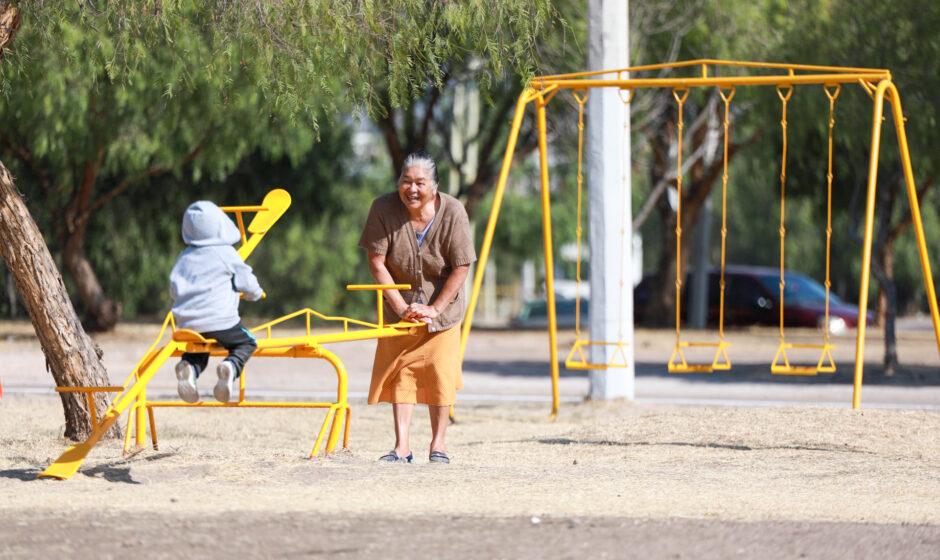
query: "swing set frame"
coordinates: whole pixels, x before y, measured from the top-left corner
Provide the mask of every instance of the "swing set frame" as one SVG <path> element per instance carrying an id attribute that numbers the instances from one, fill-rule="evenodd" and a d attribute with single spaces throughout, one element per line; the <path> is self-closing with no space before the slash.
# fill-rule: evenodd
<path id="1" fill-rule="evenodd" d="M 912 219 L 937 345 L 940 353 L 940 319 L 906 135 L 899 91 L 892 81 L 889 69 L 880 69 L 704 59 L 632 67 L 620 69 L 534 77 L 519 96 L 474 278 L 467 314 L 462 330 L 461 359 L 464 355 L 500 210 L 524 115 L 529 104 L 535 104 L 539 152 L 543 225 L 543 240 L 552 390 L 552 419 L 559 410 L 557 338 L 557 324 L 555 308 L 549 180 L 549 169 L 547 159 L 546 108 L 553 97 L 562 90 L 572 90 L 577 99 L 593 89 L 616 88 L 631 98 L 636 89 L 671 88 L 678 97 L 692 88 L 714 87 L 725 92 L 740 86 L 774 86 L 780 92 L 798 85 L 822 85 L 827 93 L 843 84 L 858 84 L 873 100 L 872 130 L 860 281 L 852 408 L 860 409 L 864 362 L 864 354 L 878 166 L 885 100 L 891 105 Z M 631 77 L 654 71 L 661 72 L 665 70 L 684 77 L 653 78 Z M 581 369 L 604 369 L 611 364 L 585 364 Z M 721 75 L 721 69 L 734 68 L 742 75 Z M 587 345 L 616 343 L 600 341 L 580 341 L 576 344 Z M 826 354 L 831 347 L 827 338 L 823 348 Z M 781 350 L 795 345 L 784 346 L 781 326 Z M 791 373 L 806 374 L 796 367 Z M 827 240 L 831 230 L 831 223 L 827 230 Z M 829 179 L 831 182 L 831 152 Z"/>

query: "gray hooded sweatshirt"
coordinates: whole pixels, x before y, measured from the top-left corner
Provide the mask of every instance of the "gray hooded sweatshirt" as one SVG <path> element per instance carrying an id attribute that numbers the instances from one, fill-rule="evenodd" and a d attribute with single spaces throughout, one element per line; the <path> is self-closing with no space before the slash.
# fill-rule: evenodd
<path id="1" fill-rule="evenodd" d="M 188 246 L 179 256 L 170 274 L 171 294 L 175 303 L 172 308 L 177 327 L 202 332 L 218 331 L 236 326 L 240 321 L 238 312 L 239 292 L 243 292 L 247 300 L 252 301 L 259 299 L 263 291 L 249 266 L 245 264 L 232 245 L 240 241 L 241 237 L 237 226 L 217 205 L 208 201 L 199 201 L 190 205 L 184 213 L 182 228 L 182 238 Z"/>

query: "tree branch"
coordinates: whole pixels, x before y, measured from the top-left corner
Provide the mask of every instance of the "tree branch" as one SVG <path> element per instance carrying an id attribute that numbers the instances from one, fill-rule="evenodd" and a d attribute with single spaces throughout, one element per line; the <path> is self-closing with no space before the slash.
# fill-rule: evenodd
<path id="1" fill-rule="evenodd" d="M 893 244 L 897 238 L 902 234 L 913 221 L 913 217 L 910 213 L 890 230 L 886 236 L 884 243 L 887 244 Z M 922 199 L 925 194 L 933 185 L 935 177 L 932 174 L 926 181 L 921 189 L 917 193 L 918 200 Z"/>
<path id="2" fill-rule="evenodd" d="M 131 178 L 124 180 L 89 206 L 84 214 L 88 215 L 135 184 L 145 179 L 167 172 L 192 161 L 196 158 L 203 148 L 204 142 L 202 142 L 188 155 L 182 160 L 174 165 L 166 166 L 156 166 Z"/>
<path id="3" fill-rule="evenodd" d="M 416 146 L 419 146 L 423 147 L 427 145 L 428 130 L 433 119 L 433 112 L 436 105 L 441 97 L 441 88 L 432 85 L 431 90 L 431 97 L 428 103 L 423 117 L 419 135 L 417 139 Z M 444 79 L 446 84 L 447 77 L 445 73 Z"/>
<path id="4" fill-rule="evenodd" d="M 37 165 L 34 157 L 29 149 L 13 141 L 8 136 L 4 135 L 0 141 L 4 149 L 25 164 L 37 180 L 43 192 L 44 196 L 48 199 L 52 197 L 52 193 L 51 180 L 44 170 Z"/>

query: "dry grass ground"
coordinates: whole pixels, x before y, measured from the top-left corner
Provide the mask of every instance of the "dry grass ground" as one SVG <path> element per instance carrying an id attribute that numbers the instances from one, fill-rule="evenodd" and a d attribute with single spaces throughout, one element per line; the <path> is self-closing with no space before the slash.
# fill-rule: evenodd
<path id="1" fill-rule="evenodd" d="M 7 396 L 0 407 L 0 518 L 0 557 L 29 557 L 76 552 L 89 545 L 99 557 L 138 552 L 148 556 L 177 556 L 192 552 L 227 554 L 240 551 L 260 556 L 314 555 L 412 557 L 429 545 L 467 557 L 755 557 L 936 558 L 940 540 L 940 416 L 934 412 L 811 408 L 685 408 L 638 406 L 623 402 L 571 404 L 555 422 L 546 421 L 544 404 L 464 404 L 460 421 L 449 430 L 451 466 L 428 464 L 423 447 L 429 439 L 428 420 L 419 407 L 413 436 L 417 465 L 381 464 L 374 459 L 389 449 L 389 408 L 354 402 L 350 450 L 311 460 L 305 460 L 323 411 L 158 409 L 159 451 L 143 450 L 122 459 L 119 442 L 109 440 L 94 449 L 77 475 L 68 481 L 38 480 L 34 477 L 64 450 L 60 408 L 56 397 Z"/>
<path id="2" fill-rule="evenodd" d="M 428 464 L 429 423 L 423 406 L 416 411 L 412 442 L 418 465 L 380 464 L 374 460 L 392 447 L 390 407 L 353 400 L 350 449 L 307 461 L 323 410 L 231 410 L 156 409 L 160 450 L 144 449 L 122 458 L 120 441 L 105 441 L 93 450 L 79 472 L 67 482 L 35 478 L 65 450 L 61 409 L 28 324 L 0 323 L 0 350 L 6 394 L 0 406 L 0 558 L 141 556 L 151 558 L 190 556 L 314 557 L 593 558 L 940 558 L 940 414 L 934 410 L 884 410 L 802 406 L 757 408 L 654 405 L 625 402 L 564 403 L 557 419 L 549 422 L 546 402 L 460 401 L 459 420 L 447 433 L 452 465 Z M 547 394 L 545 333 L 493 333 L 472 337 L 468 353 L 468 394 Z M 252 387 L 276 391 L 330 391 L 336 376 L 320 364 L 258 360 L 250 365 Z M 119 383 L 157 334 L 154 325 L 123 325 L 117 332 L 99 338 L 113 381 Z M 735 332 L 735 361 L 763 372 L 777 339 Z M 661 368 L 671 346 L 671 333 L 640 332 L 637 336 L 637 370 Z M 924 374 L 937 377 L 937 354 L 932 332 L 905 338 L 901 354 Z M 365 390 L 372 347 L 353 344 L 335 348 L 350 370 L 350 390 Z M 844 371 L 830 378 L 795 386 L 804 400 L 839 391 L 838 400 L 847 400 Z M 912 382 L 880 388 L 889 398 L 937 399 L 935 378 L 925 385 Z M 584 394 L 584 377 L 565 374 L 562 395 Z M 789 390 L 752 373 L 741 376 L 767 392 Z M 717 395 L 727 393 L 727 382 L 694 383 Z M 154 391 L 173 390 L 172 372 L 153 382 Z M 675 392 L 677 380 L 655 382 L 653 389 Z M 656 371 L 641 374 L 648 395 Z M 845 336 L 839 351 L 851 354 L 851 339 Z M 871 387 L 864 397 L 873 401 L 878 391 Z M 878 346 L 867 348 L 877 363 Z"/>

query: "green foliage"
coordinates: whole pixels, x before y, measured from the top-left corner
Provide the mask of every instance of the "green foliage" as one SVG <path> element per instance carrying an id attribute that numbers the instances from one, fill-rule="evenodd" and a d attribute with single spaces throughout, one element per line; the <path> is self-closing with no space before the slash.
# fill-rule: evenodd
<path id="1" fill-rule="evenodd" d="M 368 317 L 375 302 L 344 291 L 347 284 L 371 282 L 363 251 L 356 244 L 372 198 L 392 183 L 378 183 L 358 172 L 359 162 L 350 150 L 350 130 L 346 127 L 322 128 L 320 143 L 295 165 L 288 157 L 272 158 L 259 151 L 244 159 L 224 180 L 205 179 L 192 184 L 167 177 L 153 180 L 149 188 L 137 190 L 134 197 L 121 197 L 94 216 L 89 244 L 96 248 L 90 257 L 95 268 L 100 270 L 105 291 L 121 300 L 128 316 L 161 316 L 171 305 L 167 277 L 177 256 L 185 247 L 180 235 L 181 218 L 186 207 L 195 200 L 208 199 L 220 205 L 257 205 L 271 188 L 285 188 L 291 195 L 293 203 L 248 260 L 269 298 L 241 305 L 244 315 L 270 318 L 308 306 L 327 314 L 347 313 L 359 317 Z"/>
<path id="2" fill-rule="evenodd" d="M 938 162 L 932 155 L 940 151 L 940 132 L 936 125 L 940 110 L 940 99 L 935 93 L 940 84 L 940 42 L 935 31 L 940 25 L 940 4 L 907 0 L 891 3 L 808 0 L 791 4 L 780 55 L 793 62 L 888 69 L 900 93 L 906 119 L 905 127 L 918 189 L 938 173 Z M 857 239 L 861 234 L 871 139 L 872 100 L 860 87 L 850 84 L 844 86 L 836 102 L 834 137 L 834 239 L 835 285 L 851 286 L 857 290 L 860 251 Z M 819 86 L 797 88 L 791 101 L 790 142 L 797 148 L 788 164 L 794 194 L 813 202 L 812 222 L 825 223 L 825 202 L 828 101 Z M 876 209 L 875 243 L 885 232 L 876 225 L 880 218 L 894 225 L 911 212 L 902 185 L 894 204 L 889 193 L 894 183 L 901 178 L 899 155 L 890 108 L 886 103 L 879 161 L 879 197 Z M 895 245 L 895 273 L 900 311 L 925 310 L 923 279 L 912 234 L 906 232 Z M 929 240 L 937 235 L 935 208 L 940 197 L 935 187 L 919 202 Z M 930 254 L 937 275 L 939 254 Z M 816 14 L 813 18 L 798 17 L 807 13 Z M 773 116 L 765 117 L 768 125 Z"/>
<path id="3" fill-rule="evenodd" d="M 537 163 L 526 162 L 513 172 L 501 205 L 498 226 L 494 233 L 492 249 L 494 258 L 498 259 L 499 283 L 507 285 L 518 281 L 519 267 L 524 260 L 536 259 L 541 262 L 544 257 L 541 188 L 538 182 L 539 173 Z M 563 244 L 576 242 L 577 212 L 577 198 L 576 165 L 569 162 L 563 162 L 551 168 L 550 208 L 551 207 L 553 255 L 556 266 L 564 277 L 573 279 L 575 263 L 564 261 L 560 256 L 560 250 Z M 491 210 L 493 195 L 484 200 L 479 210 L 480 219 L 475 222 L 475 236 L 478 246 L 482 243 L 487 222 L 483 217 L 488 217 Z M 582 215 L 582 226 L 585 232 L 581 242 L 587 247 L 587 192 L 585 187 Z M 544 265 L 537 267 L 537 273 L 541 278 L 544 274 Z M 587 278 L 586 264 L 583 266 L 582 278 Z"/>
<path id="4" fill-rule="evenodd" d="M 2 110 L 4 155 L 52 247 L 74 229 L 74 212 L 89 223 L 87 253 L 106 292 L 118 296 L 128 314 L 161 312 L 166 307 L 165 276 L 178 249 L 177 220 L 186 204 L 197 198 L 256 203 L 267 189 L 270 168 L 292 176 L 294 207 L 279 227 L 291 241 L 276 258 L 260 250 L 256 266 L 271 270 L 283 303 L 265 302 L 271 310 L 296 304 L 363 307 L 354 296 L 343 300 L 342 284 L 365 281 L 356 239 L 371 196 L 391 184 L 385 176 L 378 183 L 352 169 L 349 148 L 336 144 L 325 150 L 315 141 L 334 134 L 321 126 L 325 114 L 341 137 L 350 120 L 338 114 L 383 114 L 392 107 L 410 105 L 428 83 L 441 86 L 448 67 L 474 57 L 484 63 L 473 77 L 483 88 L 534 73 L 538 35 L 554 23 L 555 11 L 547 0 L 484 0 L 467 3 L 429 3 L 416 0 L 389 2 L 180 2 L 113 1 L 66 3 L 43 6 L 23 2 L 24 23 L 0 70 L 0 82 L 5 100 Z M 296 175 L 329 165 L 341 168 L 328 174 Z M 131 187 L 134 197 L 117 197 Z M 246 181 L 233 188 L 236 175 Z"/>
<path id="5" fill-rule="evenodd" d="M 673 3 L 662 21 L 674 21 L 674 25 L 648 26 L 652 34 L 635 40 L 645 47 L 631 56 L 645 56 L 644 63 L 659 62 L 652 53 L 666 53 L 671 45 L 679 44 L 677 60 L 704 57 L 889 69 L 902 97 L 916 182 L 920 188 L 937 175 L 937 160 L 930 156 L 940 150 L 938 79 L 940 4 L 908 0 L 892 3 L 872 1 L 806 0 L 795 2 L 768 0 L 763 2 Z M 735 94 L 731 136 L 734 141 L 755 140 L 731 160 L 728 217 L 728 262 L 777 266 L 780 258 L 779 233 L 781 150 L 781 101 L 772 87 L 741 87 Z M 821 86 L 797 86 L 788 105 L 786 265 L 821 280 L 825 277 L 826 181 L 829 102 Z M 859 243 L 871 138 L 872 101 L 860 86 L 845 84 L 836 102 L 834 135 L 832 271 L 833 290 L 849 300 L 857 299 L 861 252 Z M 879 164 L 879 214 L 891 210 L 890 223 L 895 224 L 910 212 L 902 187 L 893 206 L 886 196 L 901 173 L 891 111 L 887 104 Z M 913 236 L 906 232 L 895 245 L 895 275 L 901 311 L 925 310 L 924 288 Z M 651 186 L 644 138 L 634 137 L 634 209 L 643 202 Z M 657 246 L 660 222 L 653 218 L 644 226 L 644 261 L 652 267 L 661 252 L 675 249 Z M 920 204 L 929 241 L 936 238 L 936 210 L 940 196 L 935 186 Z M 720 191 L 716 185 L 713 195 L 712 263 L 718 260 L 720 237 Z M 631 19 L 651 7 L 634 3 L 631 7 Z M 936 271 L 940 256 L 931 254 Z M 674 19 L 685 13 L 684 26 Z M 642 122 L 643 115 L 634 114 L 634 122 Z"/>
<path id="6" fill-rule="evenodd" d="M 296 126 L 287 134 L 282 134 L 282 123 L 294 115 L 275 103 L 265 103 L 258 85 L 268 78 L 263 58 L 215 33 L 207 13 L 183 2 L 176 11 L 164 11 L 162 19 L 140 16 L 132 27 L 118 9 L 102 13 L 93 23 L 83 20 L 76 4 L 56 18 L 32 19 L 40 15 L 28 11 L 23 26 L 4 63 L 3 84 L 5 133 L 11 141 L 29 148 L 52 180 L 54 196 L 69 195 L 69 187 L 80 183 L 85 170 L 79 163 L 101 160 L 101 173 L 122 179 L 157 165 L 171 166 L 198 148 L 202 149 L 190 170 L 197 178 L 204 173 L 222 177 L 259 144 L 269 153 L 298 155 L 311 147 L 315 135 Z"/>
<path id="7" fill-rule="evenodd" d="M 46 40 L 58 40 L 77 27 L 94 27 L 103 35 L 98 62 L 104 62 L 111 81 L 132 85 L 141 64 L 154 54 L 154 45 L 162 45 L 168 55 L 184 63 L 179 73 L 170 73 L 162 83 L 170 95 L 191 80 L 185 61 L 198 60 L 204 71 L 222 79 L 244 72 L 255 74 L 256 91 L 295 118 L 311 122 L 324 105 L 346 102 L 369 111 L 383 111 L 385 100 L 377 98 L 375 84 L 387 82 L 392 106 L 408 105 L 428 83 L 441 84 L 443 63 L 473 55 L 483 60 L 487 71 L 480 76 L 485 88 L 493 77 L 508 73 L 524 77 L 534 73 L 536 38 L 556 17 L 549 0 L 476 0 L 472 2 L 427 2 L 423 0 L 396 0 L 392 2 L 329 0 L 313 2 L 245 0 L 230 2 L 199 2 L 183 0 L 159 3 L 115 0 L 61 5 L 46 10 L 24 3 L 24 11 L 38 26 Z M 190 43 L 185 37 L 196 30 L 209 38 L 208 44 L 200 46 Z M 233 83 L 232 92 L 241 91 Z"/>

